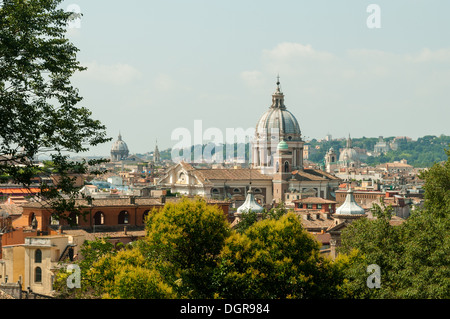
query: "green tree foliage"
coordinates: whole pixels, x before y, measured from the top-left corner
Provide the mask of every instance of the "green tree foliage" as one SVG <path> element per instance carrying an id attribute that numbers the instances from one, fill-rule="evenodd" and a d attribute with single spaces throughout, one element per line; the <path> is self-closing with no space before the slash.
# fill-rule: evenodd
<path id="1" fill-rule="evenodd" d="M 337 269 L 332 262 L 319 256 L 320 245 L 313 237 L 304 230 L 297 216 L 289 212 L 278 219 L 267 219 L 256 223 L 249 227 L 243 234 L 235 233 L 228 238 L 220 257 L 220 264 L 216 272 L 217 297 L 222 298 L 325 298 L 335 297 L 338 295 L 340 277 L 337 273 Z"/>
<path id="2" fill-rule="evenodd" d="M 100 283 L 104 292 L 102 298 L 127 299 L 171 298 L 175 296 L 171 287 L 164 283 L 161 276 L 158 271 L 153 268 L 138 249 L 127 249 L 119 251 L 117 254 L 109 254 L 102 257 L 99 261 L 95 262 L 88 273 L 93 282 Z"/>
<path id="3" fill-rule="evenodd" d="M 211 283 L 211 277 L 216 264 L 216 260 L 224 244 L 225 240 L 229 235 L 229 225 L 222 210 L 216 206 L 208 205 L 204 200 L 198 199 L 194 201 L 183 199 L 179 204 L 168 203 L 160 211 L 149 215 L 147 222 L 146 252 L 148 257 L 174 289 L 179 296 L 195 298 L 206 298 L 212 296 Z"/>
<path id="4" fill-rule="evenodd" d="M 423 174 L 425 182 L 425 208 L 416 210 L 401 226 L 392 226 L 389 222 L 393 210 L 389 207 L 374 206 L 373 213 L 378 218 L 374 220 L 362 219 L 356 221 L 344 230 L 340 252 L 345 255 L 341 257 L 346 260 L 345 274 L 347 279 L 345 291 L 349 297 L 364 298 L 450 298 L 450 239 L 448 235 L 450 231 L 449 206 L 450 181 L 450 152 L 447 150 L 448 158 L 444 164 L 436 164 Z M 367 274 L 366 269 L 369 264 L 377 264 L 381 271 L 381 289 L 369 289 L 366 285 Z"/>
<path id="5" fill-rule="evenodd" d="M 429 170 L 425 170 L 418 176 L 426 182 L 424 186 L 425 193 L 424 197 L 425 201 L 425 207 L 428 212 L 436 217 L 444 217 L 448 219 L 450 216 L 450 161 L 449 159 L 443 164 L 438 163 L 434 164 Z M 446 151 L 448 158 L 450 158 L 450 149 Z"/>
<path id="6" fill-rule="evenodd" d="M 84 253 L 85 260 L 78 262 L 82 272 L 82 288 L 75 293 L 67 290 L 64 285 L 67 275 L 64 271 L 58 276 L 59 290 L 65 292 L 65 296 L 81 296 L 99 298 L 234 298 L 312 298 L 316 297 L 331 298 L 338 297 L 343 286 L 342 265 L 320 256 L 320 244 L 304 230 L 298 217 L 291 213 L 273 213 L 272 217 L 256 222 L 241 234 L 231 230 L 222 210 L 199 199 L 193 200 L 184 199 L 178 203 L 167 203 L 164 208 L 152 212 L 146 221 L 147 236 L 118 251 L 105 241 L 88 242 L 82 247 L 91 251 Z"/>
<path id="7" fill-rule="evenodd" d="M 264 209 L 262 213 L 257 213 L 253 211 L 246 212 L 241 215 L 241 220 L 234 228 L 237 233 L 242 233 L 259 220 L 272 219 L 278 220 L 282 216 L 288 212 L 283 202 L 274 207 L 270 210 Z"/>
<path id="8" fill-rule="evenodd" d="M 102 238 L 91 241 L 86 239 L 81 247 L 79 259 L 74 263 L 80 267 L 81 275 L 81 287 L 69 289 L 67 286 L 67 280 L 70 275 L 70 273 L 66 271 L 67 264 L 63 263 L 61 268 L 58 270 L 54 284 L 54 289 L 57 293 L 57 297 L 62 298 L 70 298 L 74 299 L 83 298 L 97 298 L 104 293 L 104 283 L 103 278 L 93 276 L 99 271 L 95 265 L 105 256 L 109 258 L 117 253 L 112 243 L 108 241 L 108 238 Z"/>
<path id="9" fill-rule="evenodd" d="M 29 186 L 32 178 L 42 171 L 33 163 L 33 159 L 40 154 L 46 154 L 52 157 L 53 173 L 60 176 L 58 185 L 42 185 L 42 194 L 53 203 L 52 199 L 59 199 L 58 204 L 54 208 L 61 216 L 66 207 L 61 207 L 63 197 L 72 199 L 77 190 L 73 186 L 74 174 L 86 174 L 89 165 L 94 165 L 102 161 L 78 162 L 70 162 L 67 152 L 78 153 L 86 151 L 91 147 L 110 140 L 106 137 L 105 128 L 99 121 L 91 118 L 91 113 L 87 108 L 78 106 L 82 99 L 77 88 L 73 87 L 70 80 L 73 73 L 85 70 L 76 59 L 77 49 L 66 37 L 66 29 L 71 13 L 57 8 L 63 0 L 3 0 L 0 10 L 0 175 L 8 176 L 15 182 Z"/>

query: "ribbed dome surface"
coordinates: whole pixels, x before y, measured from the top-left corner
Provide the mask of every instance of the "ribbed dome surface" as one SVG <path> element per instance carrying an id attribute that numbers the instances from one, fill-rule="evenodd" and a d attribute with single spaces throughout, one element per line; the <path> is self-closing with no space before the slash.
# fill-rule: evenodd
<path id="1" fill-rule="evenodd" d="M 279 134 L 278 138 L 281 140 L 285 138 L 285 141 L 296 141 L 301 140 L 301 130 L 298 121 L 292 113 L 286 109 L 284 102 L 284 95 L 281 90 L 279 81 L 278 80 L 276 89 L 272 96 L 272 104 L 268 110 L 261 116 L 256 126 L 256 137 L 262 137 L 266 136 L 269 137 L 274 135 L 272 134 Z"/>
<path id="2" fill-rule="evenodd" d="M 112 146 L 111 151 L 128 151 L 128 148 L 126 143 L 122 140 L 121 135 L 119 135 L 118 140 L 114 142 Z"/>
<path id="3" fill-rule="evenodd" d="M 261 117 L 257 124 L 256 129 L 257 133 L 264 134 L 262 133 L 270 134 L 272 129 L 275 129 L 281 133 L 288 134 L 299 135 L 301 134 L 300 127 L 297 120 L 292 113 L 285 109 L 275 108 L 269 108 Z"/>
<path id="4" fill-rule="evenodd" d="M 336 209 L 336 214 L 341 215 L 360 215 L 365 214 L 364 209 L 357 204 L 354 198 L 352 189 L 350 188 L 348 189 L 345 201 L 341 206 Z"/>
<path id="5" fill-rule="evenodd" d="M 251 212 L 261 213 L 264 209 L 263 207 L 258 204 L 254 197 L 253 192 L 250 188 L 247 194 L 247 196 L 245 202 L 237 209 L 237 213 L 247 213 L 253 211 Z"/>
<path id="6" fill-rule="evenodd" d="M 355 149 L 351 148 L 346 148 L 340 153 L 339 160 L 340 161 L 345 162 L 343 161 L 352 162 L 356 162 L 359 160 L 359 156 Z"/>

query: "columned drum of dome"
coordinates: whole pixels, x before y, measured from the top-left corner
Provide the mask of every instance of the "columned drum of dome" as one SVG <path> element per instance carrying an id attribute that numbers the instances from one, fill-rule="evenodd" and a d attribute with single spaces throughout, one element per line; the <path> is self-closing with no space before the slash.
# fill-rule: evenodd
<path id="1" fill-rule="evenodd" d="M 115 162 L 120 161 L 128 157 L 129 153 L 129 151 L 127 145 L 122 139 L 122 137 L 120 133 L 119 132 L 118 140 L 114 142 L 114 143 L 111 149 L 111 161 Z"/>
<path id="2" fill-rule="evenodd" d="M 272 103 L 268 110 L 262 115 L 256 125 L 255 136 L 252 147 L 252 164 L 254 168 L 259 168 L 263 169 L 273 167 L 273 155 L 277 150 L 278 143 L 283 140 L 287 143 L 289 151 L 293 154 L 293 164 L 292 169 L 303 169 L 303 142 L 301 136 L 300 126 L 296 118 L 286 107 L 284 100 L 284 95 L 281 89 L 279 80 L 278 79 L 276 89 L 272 96 Z"/>

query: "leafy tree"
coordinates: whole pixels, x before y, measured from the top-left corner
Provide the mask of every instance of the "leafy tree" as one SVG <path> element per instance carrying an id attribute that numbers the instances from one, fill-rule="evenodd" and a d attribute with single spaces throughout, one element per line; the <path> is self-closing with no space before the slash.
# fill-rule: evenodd
<path id="1" fill-rule="evenodd" d="M 13 181 L 28 187 L 33 177 L 40 172 L 32 159 L 41 154 L 48 154 L 53 160 L 53 173 L 59 175 L 59 183 L 55 185 L 42 185 L 42 195 L 52 203 L 56 203 L 54 209 L 60 216 L 68 208 L 73 209 L 70 204 L 78 191 L 73 186 L 74 175 L 88 173 L 88 165 L 95 165 L 103 160 L 75 162 L 70 161 L 67 153 L 78 153 L 86 151 L 91 147 L 111 140 L 106 137 L 105 128 L 99 121 L 91 118 L 91 113 L 87 108 L 78 106 L 82 99 L 78 91 L 70 82 L 71 76 L 76 72 L 85 70 L 76 59 L 77 48 L 66 37 L 66 28 L 72 13 L 57 8 L 63 0 L 3 0 L 0 9 L 0 169 L 0 175 L 8 175 Z M 63 195 L 68 199 L 62 201 Z"/>
<path id="2" fill-rule="evenodd" d="M 283 202 L 274 207 L 269 210 L 264 209 L 262 213 L 257 213 L 253 211 L 246 212 L 241 215 L 241 219 L 239 223 L 235 227 L 235 232 L 242 233 L 259 220 L 269 219 L 273 219 L 278 220 L 282 216 L 288 212 Z"/>
<path id="3" fill-rule="evenodd" d="M 103 279 L 98 276 L 94 277 L 93 275 L 96 263 L 98 263 L 105 255 L 109 258 L 117 253 L 112 243 L 108 241 L 108 238 L 102 238 L 91 241 L 86 239 L 80 249 L 80 255 L 74 263 L 80 267 L 81 275 L 81 287 L 69 289 L 67 286 L 67 280 L 70 273 L 66 271 L 65 262 L 57 273 L 53 288 L 56 292 L 57 297 L 62 298 L 83 299 L 90 298 L 98 298 L 104 292 Z"/>
<path id="4" fill-rule="evenodd" d="M 126 265 L 117 269 L 113 282 L 109 282 L 106 293 L 103 298 L 126 299 L 172 299 L 176 297 L 171 287 L 166 284 L 158 271 L 154 269 L 150 269 L 139 266 L 130 265 Z"/>
<path id="5" fill-rule="evenodd" d="M 222 210 L 216 206 L 208 205 L 203 199 L 191 200 L 184 198 L 180 203 L 167 203 L 161 210 L 149 215 L 147 222 L 147 231 L 145 253 L 148 259 L 154 263 L 157 270 L 161 273 L 165 280 L 174 290 L 179 297 L 202 298 L 212 297 L 211 275 L 216 265 L 216 260 L 224 244 L 225 240 L 229 235 L 229 225 Z"/>
<path id="6" fill-rule="evenodd" d="M 425 209 L 436 217 L 445 217 L 449 218 L 450 214 L 450 149 L 446 151 L 448 158 L 444 164 L 436 163 L 428 170 L 422 171 L 418 177 L 426 181 L 424 188 L 425 192 L 424 196 L 425 202 Z"/>
<path id="7" fill-rule="evenodd" d="M 143 256 L 140 250 L 135 249 L 120 250 L 117 254 L 109 254 L 105 255 L 99 260 L 93 264 L 89 272 L 89 276 L 97 283 L 101 284 L 103 293 L 102 298 L 127 299 L 169 298 L 175 297 L 171 287 L 164 283 L 163 279 L 159 272 L 151 267 L 148 260 Z"/>
<path id="8" fill-rule="evenodd" d="M 345 297 L 362 298 L 392 298 L 393 294 L 392 290 L 398 282 L 395 275 L 400 267 L 401 269 L 401 263 L 398 258 L 402 255 L 401 235 L 398 227 L 390 225 L 390 221 L 392 213 L 392 207 L 381 207 L 374 203 L 372 210 L 373 215 L 378 217 L 374 220 L 363 218 L 355 221 L 351 224 L 342 232 L 339 253 L 349 255 L 349 266 L 346 270 L 347 285 L 346 290 L 350 291 L 350 295 Z M 375 264 L 379 266 L 381 271 L 382 285 L 382 289 L 369 289 L 366 284 L 368 275 L 367 268 L 370 264 Z"/>
<path id="9" fill-rule="evenodd" d="M 338 297 L 340 275 L 338 275 L 338 269 L 331 261 L 319 256 L 319 243 L 303 229 L 298 217 L 291 212 L 278 219 L 268 219 L 257 222 L 247 229 L 243 234 L 233 233 L 227 240 L 221 254 L 219 264 L 215 274 L 215 280 L 217 287 L 216 297 L 221 298 L 325 298 Z"/>
<path id="10" fill-rule="evenodd" d="M 373 220 L 361 219 L 354 222 L 342 232 L 342 244 L 340 251 L 347 262 L 344 268 L 346 280 L 345 290 L 348 296 L 358 298 L 450 298 L 450 239 L 448 235 L 450 228 L 449 210 L 450 176 L 450 151 L 447 151 L 448 159 L 444 164 L 436 164 L 421 175 L 425 182 L 425 204 L 424 209 L 417 209 L 401 226 L 392 226 L 389 222 L 393 210 L 389 207 L 374 206 L 373 212 L 377 219 Z M 381 271 L 381 289 L 368 289 L 366 285 L 367 274 L 366 269 L 369 264 L 377 264 Z"/>

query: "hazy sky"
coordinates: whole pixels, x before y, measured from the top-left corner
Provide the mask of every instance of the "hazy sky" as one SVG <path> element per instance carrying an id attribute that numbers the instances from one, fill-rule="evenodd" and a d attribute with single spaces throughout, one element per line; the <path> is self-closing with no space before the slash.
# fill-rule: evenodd
<path id="1" fill-rule="evenodd" d="M 202 120 L 203 130 L 214 127 L 221 129 L 253 127 L 270 105 L 278 72 L 288 109 L 296 116 L 305 139 L 322 138 L 328 133 L 337 138 L 346 136 L 350 133 L 352 137 L 407 136 L 414 138 L 425 135 L 450 135 L 450 1 L 446 0 L 373 0 L 257 1 L 174 0 L 154 1 L 78 0 L 63 2 L 64 9 L 74 4 L 83 14 L 80 24 L 69 29 L 69 37 L 80 50 L 78 58 L 89 70 L 74 76 L 73 81 L 84 98 L 83 105 L 92 110 L 94 118 L 101 120 L 107 127 L 108 134 L 116 140 L 119 130 L 131 153 L 145 153 L 154 149 L 156 138 L 160 149 L 172 148 L 179 140 L 171 140 L 171 133 L 179 127 L 194 131 L 194 120 Z M 366 10 L 371 3 L 379 6 L 381 28 L 369 28 L 366 21 L 372 13 Z M 92 149 L 88 155 L 108 155 L 112 142 Z"/>

